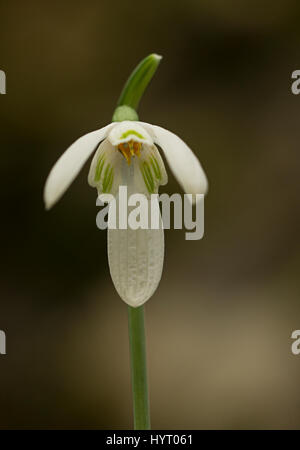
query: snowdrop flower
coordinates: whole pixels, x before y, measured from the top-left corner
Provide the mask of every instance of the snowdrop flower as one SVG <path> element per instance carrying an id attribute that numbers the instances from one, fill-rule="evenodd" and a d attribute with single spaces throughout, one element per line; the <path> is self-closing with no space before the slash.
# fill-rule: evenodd
<path id="1" fill-rule="evenodd" d="M 142 193 L 148 196 L 153 193 L 157 193 L 159 186 L 167 183 L 167 175 L 163 161 L 158 150 L 157 145 L 161 148 L 168 163 L 175 177 L 186 193 L 193 194 L 205 194 L 207 187 L 207 182 L 205 174 L 197 158 L 188 146 L 177 136 L 171 132 L 161 127 L 142 122 L 128 121 L 115 122 L 83 136 L 73 143 L 59 159 L 51 170 L 46 182 L 44 192 L 44 200 L 47 209 L 51 208 L 63 195 L 75 178 L 89 157 L 94 153 L 88 177 L 88 181 L 91 186 L 97 188 L 98 194 L 109 193 L 117 197 L 119 185 L 127 185 L 128 195 L 135 193 Z M 125 230 L 108 230 L 108 254 L 111 275 L 116 288 L 122 299 L 130 305 L 136 307 L 141 305 L 152 296 L 160 280 L 162 271 L 164 255 L 164 238 L 162 228 L 157 230 L 145 229 L 133 230 L 129 228 Z"/>
<path id="2" fill-rule="evenodd" d="M 154 53 L 144 58 L 131 73 L 122 90 L 113 114 L 112 123 L 100 129 L 84 135 L 71 145 L 55 164 L 47 179 L 44 190 L 44 198 L 46 209 L 50 209 L 62 196 L 74 180 L 87 160 L 94 152 L 88 177 L 89 184 L 97 189 L 101 203 L 108 201 L 108 205 L 96 215 L 103 218 L 108 209 L 108 257 L 111 276 L 117 291 L 121 298 L 127 303 L 131 377 L 132 385 L 134 430 L 149 430 L 151 426 L 147 376 L 145 322 L 143 304 L 152 296 L 161 278 L 164 256 L 164 235 L 157 195 L 159 186 L 167 183 L 167 174 L 160 153 L 160 148 L 172 172 L 185 192 L 189 194 L 204 194 L 207 189 L 207 180 L 199 161 L 188 146 L 177 136 L 164 128 L 139 121 L 137 111 L 139 103 L 161 60 L 161 56 Z M 148 209 L 148 224 L 136 228 L 142 221 L 141 217 Z M 136 221 L 132 227 L 130 221 L 133 212 L 134 217 L 140 215 L 140 221 Z M 154 219 L 157 226 L 152 228 L 152 209 L 154 201 Z M 142 208 L 132 209 L 134 202 L 134 197 Z M 123 190 L 127 191 L 128 200 L 123 197 Z M 149 222 L 149 211 L 151 218 Z"/>

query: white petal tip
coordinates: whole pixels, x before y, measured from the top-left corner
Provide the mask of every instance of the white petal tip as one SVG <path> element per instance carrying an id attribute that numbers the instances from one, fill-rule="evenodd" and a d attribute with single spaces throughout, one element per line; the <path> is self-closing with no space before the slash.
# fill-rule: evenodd
<path id="1" fill-rule="evenodd" d="M 147 292 L 147 286 L 145 285 L 141 292 L 134 292 L 132 289 L 128 290 L 124 289 L 122 290 L 114 283 L 116 288 L 117 292 L 122 300 L 129 306 L 135 308 L 137 308 L 145 304 L 154 294 L 157 289 L 159 283 L 161 278 L 161 272 L 160 274 L 154 285 L 151 290 Z"/>
<path id="2" fill-rule="evenodd" d="M 122 293 L 117 291 L 121 299 L 129 306 L 134 307 L 132 308 L 137 308 L 143 305 L 153 296 L 157 289 L 161 277 L 160 277 L 157 283 L 157 285 L 151 292 L 146 294 L 144 293 L 141 295 L 136 295 L 132 292 L 130 293 L 126 292 Z"/>
<path id="3" fill-rule="evenodd" d="M 203 177 L 201 185 L 201 188 L 200 188 L 198 193 L 205 195 L 207 194 L 208 190 L 208 181 L 203 171 Z"/>
<path id="4" fill-rule="evenodd" d="M 45 210 L 49 210 L 56 204 L 60 197 L 56 198 L 54 197 L 56 196 L 51 195 L 48 188 L 49 188 L 48 181 L 47 179 L 43 194 L 43 198 L 45 209 Z"/>
<path id="5" fill-rule="evenodd" d="M 133 308 L 137 308 L 143 305 L 147 302 L 148 299 L 144 301 L 140 302 L 134 302 L 130 299 L 125 298 L 121 297 L 122 300 L 129 306 Z"/>
<path id="6" fill-rule="evenodd" d="M 44 202 L 46 203 L 44 204 L 45 208 L 46 212 L 47 211 L 51 209 L 53 205 L 49 203 Z"/>

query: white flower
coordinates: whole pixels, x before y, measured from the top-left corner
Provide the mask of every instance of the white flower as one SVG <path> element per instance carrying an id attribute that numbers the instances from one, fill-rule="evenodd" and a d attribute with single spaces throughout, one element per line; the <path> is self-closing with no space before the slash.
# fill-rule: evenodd
<path id="1" fill-rule="evenodd" d="M 112 123 L 100 129 L 87 134 L 75 141 L 58 160 L 52 169 L 46 181 L 44 192 L 44 200 L 47 209 L 51 208 L 63 195 L 93 152 L 95 152 L 89 172 L 88 181 L 90 185 L 97 188 L 99 194 L 104 193 L 110 193 L 116 196 L 120 185 L 126 185 L 128 189 L 128 194 L 137 193 L 142 193 L 148 196 L 158 192 L 158 187 L 167 183 L 167 176 L 163 161 L 155 144 L 160 146 L 175 177 L 186 193 L 193 194 L 204 194 L 207 189 L 207 179 L 198 159 L 191 150 L 179 137 L 167 130 L 158 126 L 136 121 L 125 121 Z M 134 307 L 139 306 L 149 299 L 154 292 L 160 280 L 162 271 L 164 255 L 164 243 L 163 230 L 142 229 L 134 230 L 129 228 L 125 230 L 108 230 L 108 253 L 111 276 L 119 294 L 124 301 Z"/>

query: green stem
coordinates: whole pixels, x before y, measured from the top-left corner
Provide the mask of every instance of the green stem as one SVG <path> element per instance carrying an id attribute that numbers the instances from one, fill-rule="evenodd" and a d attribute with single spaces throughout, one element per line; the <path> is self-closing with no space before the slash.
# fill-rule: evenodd
<path id="1" fill-rule="evenodd" d="M 142 306 L 135 308 L 128 306 L 129 335 L 130 351 L 131 371 L 134 414 L 134 430 L 150 430 L 150 414 L 148 390 L 146 360 L 146 345 L 145 338 L 144 315 L 144 307 Z"/>

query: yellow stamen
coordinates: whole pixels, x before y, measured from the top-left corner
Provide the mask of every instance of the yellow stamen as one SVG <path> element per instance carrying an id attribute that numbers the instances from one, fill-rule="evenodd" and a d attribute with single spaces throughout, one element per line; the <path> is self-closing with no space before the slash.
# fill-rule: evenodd
<path id="1" fill-rule="evenodd" d="M 135 155 L 139 157 L 140 156 L 140 152 L 142 144 L 138 142 L 134 142 L 133 145 Z"/>
<path id="2" fill-rule="evenodd" d="M 131 162 L 131 156 L 140 156 L 140 151 L 142 144 L 138 142 L 131 140 L 130 141 L 123 143 L 122 143 L 118 145 L 118 149 L 122 154 L 125 158 L 128 164 L 129 166 Z"/>

